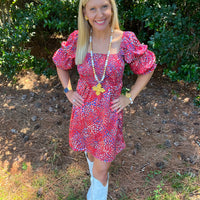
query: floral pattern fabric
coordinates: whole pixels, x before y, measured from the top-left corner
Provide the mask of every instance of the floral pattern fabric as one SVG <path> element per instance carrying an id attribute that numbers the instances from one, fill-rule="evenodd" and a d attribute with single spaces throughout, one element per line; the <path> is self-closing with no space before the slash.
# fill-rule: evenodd
<path id="1" fill-rule="evenodd" d="M 129 64 L 132 71 L 136 74 L 145 74 L 154 70 L 156 66 L 154 53 L 148 50 L 146 45 L 140 43 L 133 32 L 123 32 L 123 34 L 120 46 L 119 52 L 115 54 L 110 54 L 107 67 L 104 81 L 101 84 L 106 91 L 97 96 L 95 91 L 92 90 L 92 87 L 97 85 L 92 68 L 90 53 L 87 53 L 86 57 L 83 63 L 77 66 L 79 77 L 78 84 L 76 90 L 84 98 L 84 105 L 80 107 L 73 106 L 70 123 L 69 134 L 69 143 L 72 149 L 76 151 L 86 151 L 102 161 L 109 162 L 113 161 L 118 153 L 125 148 L 125 144 L 122 131 L 123 115 L 123 111 L 117 113 L 110 109 L 112 101 L 120 96 L 122 87 L 122 81 L 125 63 Z M 57 67 L 64 70 L 68 70 L 75 66 L 75 62 L 76 48 L 78 36 L 78 31 L 74 31 L 69 37 L 67 41 L 61 43 L 61 48 L 56 51 L 53 57 L 53 61 Z M 94 64 L 96 73 L 100 80 L 102 76 L 107 54 L 94 53 L 93 57 L 94 59 Z"/>

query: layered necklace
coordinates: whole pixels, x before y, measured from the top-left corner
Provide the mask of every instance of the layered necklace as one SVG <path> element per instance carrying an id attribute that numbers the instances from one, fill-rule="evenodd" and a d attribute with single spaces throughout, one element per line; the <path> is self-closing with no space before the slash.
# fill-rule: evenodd
<path id="1" fill-rule="evenodd" d="M 91 52 L 90 50 L 91 60 L 92 66 L 95 79 L 96 80 L 98 84 L 97 85 L 92 87 L 92 88 L 96 93 L 97 96 L 104 92 L 105 92 L 105 90 L 102 86 L 101 84 L 103 81 L 105 77 L 106 70 L 108 63 L 108 61 L 110 53 L 111 46 L 112 40 L 112 36 L 113 30 L 111 29 L 110 41 L 109 46 L 109 47 L 105 63 L 103 74 L 101 80 L 98 79 L 95 69 L 94 64 L 93 54 L 92 45 L 92 32 L 91 30 L 90 39 L 90 46 Z"/>

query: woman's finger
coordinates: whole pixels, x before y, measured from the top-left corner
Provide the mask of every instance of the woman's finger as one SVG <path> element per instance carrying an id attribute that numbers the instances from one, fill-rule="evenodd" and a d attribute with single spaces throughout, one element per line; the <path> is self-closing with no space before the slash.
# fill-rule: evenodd
<path id="1" fill-rule="evenodd" d="M 76 98 L 73 99 L 73 104 L 79 107 L 83 106 L 84 104 L 82 100 L 82 99 L 76 97 Z"/>
<path id="2" fill-rule="evenodd" d="M 75 91 L 69 91 L 66 95 L 70 102 L 74 105 L 80 107 L 84 105 L 84 99 Z"/>
<path id="3" fill-rule="evenodd" d="M 113 104 L 117 103 L 121 100 L 119 98 L 115 99 L 110 103 Z"/>
<path id="4" fill-rule="evenodd" d="M 118 114 L 121 110 L 123 110 L 128 104 L 129 106 L 130 101 L 126 96 L 122 95 L 117 99 L 114 100 L 110 103 L 112 104 L 110 108 L 111 108 L 112 111 L 117 111 Z"/>
<path id="5" fill-rule="evenodd" d="M 83 106 L 84 104 L 84 100 L 76 91 L 75 96 L 74 98 L 78 106 Z"/>

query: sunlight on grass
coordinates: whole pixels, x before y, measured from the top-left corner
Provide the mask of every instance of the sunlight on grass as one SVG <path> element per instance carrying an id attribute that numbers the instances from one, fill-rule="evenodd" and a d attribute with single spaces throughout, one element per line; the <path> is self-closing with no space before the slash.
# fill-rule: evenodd
<path id="1" fill-rule="evenodd" d="M 32 169 L 31 163 L 27 162 L 22 162 L 15 166 L 20 166 L 20 168 L 16 169 L 0 167 L 0 200 L 83 200 L 86 198 L 86 194 L 90 184 L 89 176 L 86 175 L 85 170 L 79 165 L 75 162 L 69 165 L 66 170 L 50 169 L 39 168 L 36 170 Z M 194 200 L 200 198 L 200 177 L 194 174 L 188 173 L 180 174 L 182 173 L 168 173 L 164 175 L 162 171 L 158 170 L 148 172 L 146 178 L 146 182 L 144 187 L 149 187 L 154 181 L 160 177 L 160 182 L 153 187 L 152 186 L 151 196 L 147 197 L 146 200 L 174 200 L 187 199 Z M 130 194 L 122 191 L 118 196 L 119 200 L 130 200 Z M 116 186 L 117 182 L 114 183 Z"/>
<path id="2" fill-rule="evenodd" d="M 49 200 L 57 199 L 61 200 L 65 200 L 66 198 L 70 200 L 80 200 L 85 199 L 86 192 L 89 186 L 89 177 L 85 176 L 85 171 L 76 163 L 69 166 L 66 171 L 60 170 L 62 171 L 54 170 L 45 170 L 47 171 L 41 169 L 36 171 L 32 170 L 30 163 L 23 162 L 18 170 L 10 170 L 0 167 L 0 200 L 44 200 L 42 199 Z"/>
<path id="3" fill-rule="evenodd" d="M 32 198 L 35 191 L 33 187 L 31 185 L 31 179 L 26 172 L 19 172 L 15 174 L 11 174 L 11 173 L 7 171 L 2 168 L 0 168 L 0 200 L 25 200 L 30 199 Z"/>

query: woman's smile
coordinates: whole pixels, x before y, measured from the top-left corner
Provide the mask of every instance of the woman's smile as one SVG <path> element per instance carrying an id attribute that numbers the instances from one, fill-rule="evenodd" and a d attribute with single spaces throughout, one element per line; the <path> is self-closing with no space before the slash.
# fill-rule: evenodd
<path id="1" fill-rule="evenodd" d="M 84 12 L 84 15 L 87 16 L 89 24 L 92 26 L 94 32 L 95 31 L 105 31 L 110 25 L 111 20 L 112 16 L 112 7 L 109 0 L 89 0 L 87 4 L 86 5 Z"/>
<path id="2" fill-rule="evenodd" d="M 105 22 L 105 20 L 95 20 L 95 22 L 99 25 L 103 25 Z"/>

